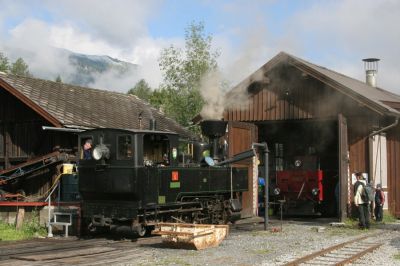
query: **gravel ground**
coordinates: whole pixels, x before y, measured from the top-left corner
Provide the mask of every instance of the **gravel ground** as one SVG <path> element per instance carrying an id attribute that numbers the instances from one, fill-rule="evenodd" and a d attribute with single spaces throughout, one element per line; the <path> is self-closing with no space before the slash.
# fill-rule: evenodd
<path id="1" fill-rule="evenodd" d="M 365 234 L 379 233 L 375 239 L 377 243 L 381 240 L 384 244 L 380 248 L 356 261 L 353 265 L 400 265 L 400 223 L 375 225 L 368 232 L 348 227 L 331 227 L 328 220 L 287 222 L 282 223 L 282 232 L 280 222 L 272 220 L 268 228 L 279 232 L 263 231 L 263 224 L 255 223 L 236 225 L 227 238 L 217 247 L 198 251 L 179 249 L 173 249 L 160 245 L 142 245 L 138 251 L 138 255 L 133 262 L 131 258 L 128 263 L 123 263 L 119 265 L 241 265 L 280 265 L 318 250 L 359 237 Z"/>

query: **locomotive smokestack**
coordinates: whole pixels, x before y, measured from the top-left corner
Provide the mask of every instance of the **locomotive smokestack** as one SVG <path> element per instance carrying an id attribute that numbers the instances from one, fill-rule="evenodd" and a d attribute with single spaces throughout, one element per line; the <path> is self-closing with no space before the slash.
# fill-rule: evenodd
<path id="1" fill-rule="evenodd" d="M 364 67 L 366 72 L 366 83 L 371 86 L 374 87 L 378 86 L 377 85 L 376 79 L 378 70 L 378 62 L 381 60 L 377 58 L 365 58 L 367 59 L 363 59 L 364 63 Z"/>
<path id="2" fill-rule="evenodd" d="M 205 120 L 200 123 L 202 134 L 208 137 L 212 146 L 211 153 L 211 157 L 215 160 L 221 159 L 219 158 L 218 149 L 218 141 L 220 137 L 224 136 L 226 131 L 227 121 L 219 120 Z"/>

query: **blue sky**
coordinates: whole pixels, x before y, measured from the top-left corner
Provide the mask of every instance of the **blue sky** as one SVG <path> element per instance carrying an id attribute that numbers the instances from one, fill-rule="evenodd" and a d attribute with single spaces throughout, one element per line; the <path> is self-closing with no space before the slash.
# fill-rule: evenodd
<path id="1" fill-rule="evenodd" d="M 400 1 L 394 0 L 279 0 L 222 0 L 218 1 L 204 0 L 193 1 L 177 0 L 116 0 L 112 1 L 100 0 L 16 0 L 12 1 L 0 0 L 0 50 L 12 59 L 22 56 L 28 63 L 32 73 L 40 77 L 47 77 L 61 71 L 69 72 L 68 63 L 51 50 L 52 46 L 86 54 L 109 55 L 119 59 L 139 64 L 141 68 L 140 76 L 135 76 L 134 80 L 114 81 L 112 75 L 101 77 L 94 87 L 107 87 L 111 82 L 119 88 L 111 88 L 123 91 L 139 78 L 145 78 L 153 87 L 157 87 L 162 78 L 157 60 L 162 49 L 171 45 L 181 48 L 184 44 L 184 29 L 192 22 L 204 22 L 206 33 L 213 35 L 213 48 L 221 51 L 218 63 L 225 77 L 233 85 L 252 73 L 278 53 L 284 51 L 304 59 L 364 81 L 362 58 L 371 57 L 381 58 L 377 85 L 400 94 L 400 56 L 398 51 L 400 46 Z"/>

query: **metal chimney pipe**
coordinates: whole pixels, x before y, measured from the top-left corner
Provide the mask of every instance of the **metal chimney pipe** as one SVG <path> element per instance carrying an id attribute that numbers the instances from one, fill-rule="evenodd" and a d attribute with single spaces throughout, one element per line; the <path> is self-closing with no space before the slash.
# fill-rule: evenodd
<path id="1" fill-rule="evenodd" d="M 153 117 L 151 120 L 150 118 L 150 128 L 148 129 L 155 131 L 156 129 L 156 121 Z"/>
<path id="2" fill-rule="evenodd" d="M 366 72 L 366 83 L 371 86 L 374 87 L 378 86 L 377 85 L 376 76 L 377 78 L 378 66 L 378 62 L 381 60 L 377 58 L 365 58 L 367 59 L 363 59 L 364 63 L 364 67 Z"/>

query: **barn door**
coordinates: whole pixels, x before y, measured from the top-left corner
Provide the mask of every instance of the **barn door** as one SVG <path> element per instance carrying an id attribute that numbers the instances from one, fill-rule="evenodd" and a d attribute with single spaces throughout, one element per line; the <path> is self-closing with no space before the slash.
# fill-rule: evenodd
<path id="1" fill-rule="evenodd" d="M 347 216 L 347 209 L 348 203 L 350 207 L 349 183 L 348 166 L 349 162 L 348 145 L 347 124 L 347 120 L 342 114 L 338 114 L 338 125 L 339 147 L 339 201 L 338 208 L 339 206 L 338 212 L 339 218 L 342 223 Z"/>
<path id="2" fill-rule="evenodd" d="M 253 142 L 257 142 L 257 135 L 256 128 L 255 124 L 232 121 L 228 122 L 228 137 L 229 157 L 239 153 L 250 149 Z M 257 188 L 258 184 L 258 176 L 254 177 L 253 169 L 254 169 L 252 162 L 245 165 L 241 165 L 249 168 L 249 175 L 248 192 L 244 192 L 242 196 L 242 217 L 248 217 L 256 215 L 257 207 L 257 202 L 258 192 Z"/>

